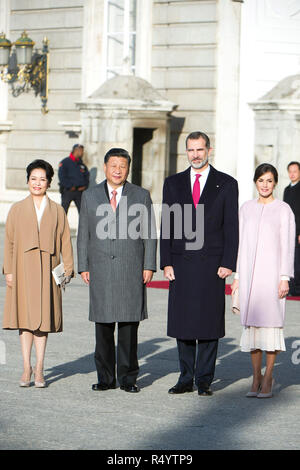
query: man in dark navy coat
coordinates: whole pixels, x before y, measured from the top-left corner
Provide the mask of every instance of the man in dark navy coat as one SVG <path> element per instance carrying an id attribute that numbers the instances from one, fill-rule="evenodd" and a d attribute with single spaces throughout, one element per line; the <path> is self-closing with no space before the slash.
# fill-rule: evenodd
<path id="1" fill-rule="evenodd" d="M 71 202 L 74 201 L 79 214 L 81 203 L 82 192 L 87 189 L 89 184 L 89 170 L 82 160 L 84 149 L 83 145 L 75 143 L 69 156 L 62 160 L 59 165 L 58 173 L 61 196 L 61 203 L 67 214 Z"/>
<path id="2" fill-rule="evenodd" d="M 287 166 L 289 177 L 291 181 L 290 185 L 285 188 L 283 198 L 284 201 L 289 204 L 295 216 L 296 226 L 295 256 L 294 261 L 294 277 L 290 281 L 290 288 L 289 295 L 294 296 L 300 296 L 300 162 L 293 161 Z"/>
<path id="3" fill-rule="evenodd" d="M 164 184 L 160 252 L 160 263 L 166 277 L 170 282 L 168 310 L 168 335 L 177 339 L 180 368 L 180 374 L 177 384 L 168 391 L 173 394 L 193 392 L 194 379 L 200 395 L 212 395 L 210 386 L 213 380 L 219 339 L 225 335 L 225 279 L 235 271 L 238 247 L 238 188 L 237 181 L 229 175 L 218 171 L 209 164 L 208 159 L 211 153 L 209 136 L 201 132 L 193 132 L 186 138 L 186 150 L 190 166 L 186 171 L 167 177 Z M 188 210 L 191 214 L 190 228 L 186 226 L 189 219 Z M 194 240 L 190 238 L 194 232 Z"/>

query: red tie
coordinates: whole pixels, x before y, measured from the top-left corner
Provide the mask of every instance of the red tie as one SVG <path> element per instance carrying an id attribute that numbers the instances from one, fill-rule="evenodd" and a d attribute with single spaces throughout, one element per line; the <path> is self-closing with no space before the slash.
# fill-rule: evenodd
<path id="1" fill-rule="evenodd" d="M 192 195 L 195 208 L 196 208 L 200 198 L 200 184 L 199 179 L 201 175 L 202 174 L 196 174 L 196 179 L 193 186 L 193 191 Z"/>
<path id="2" fill-rule="evenodd" d="M 110 193 L 112 193 L 112 198 L 110 199 L 110 203 L 114 212 L 116 211 L 117 203 L 116 197 L 117 193 L 117 192 L 118 191 L 114 190 Z"/>

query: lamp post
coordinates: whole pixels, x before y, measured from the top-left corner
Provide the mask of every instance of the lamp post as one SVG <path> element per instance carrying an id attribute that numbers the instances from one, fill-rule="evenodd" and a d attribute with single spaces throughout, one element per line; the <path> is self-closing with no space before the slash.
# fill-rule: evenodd
<path id="1" fill-rule="evenodd" d="M 43 115 L 47 113 L 48 87 L 49 59 L 48 39 L 44 37 L 42 52 L 33 50 L 35 43 L 30 39 L 25 31 L 24 31 L 19 39 L 14 43 L 8 40 L 2 32 L 0 35 L 0 78 L 11 86 L 12 96 L 16 97 L 25 92 L 29 92 L 32 88 L 35 92 L 35 96 L 39 95 L 42 102 L 42 109 Z"/>

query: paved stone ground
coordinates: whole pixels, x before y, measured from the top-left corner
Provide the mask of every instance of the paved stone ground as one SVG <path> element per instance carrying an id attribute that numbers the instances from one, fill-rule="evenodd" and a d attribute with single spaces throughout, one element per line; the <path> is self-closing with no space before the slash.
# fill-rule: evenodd
<path id="1" fill-rule="evenodd" d="M 168 395 L 167 390 L 177 382 L 178 364 L 175 340 L 166 337 L 166 322 L 167 290 L 148 289 L 149 319 L 141 323 L 139 334 L 140 375 L 138 382 L 142 392 L 138 394 L 129 394 L 119 389 L 103 392 L 93 392 L 90 387 L 96 380 L 93 357 L 94 343 L 94 325 L 88 321 L 88 290 L 78 276 L 66 290 L 64 297 L 64 333 L 49 335 L 45 366 L 45 374 L 49 387 L 45 389 L 20 389 L 18 384 L 22 371 L 22 364 L 18 332 L 0 330 L 0 396 L 1 403 L 0 426 L 0 449 L 51 449 L 154 450 L 236 449 L 299 449 L 300 437 L 300 365 L 292 363 L 292 353 L 300 363 L 300 302 L 288 301 L 285 333 L 287 351 L 278 357 L 275 372 L 277 384 L 274 397 L 269 400 L 247 399 L 245 395 L 251 383 L 251 368 L 249 354 L 240 352 L 238 347 L 241 329 L 238 318 L 230 312 L 230 301 L 227 296 L 226 314 L 227 334 L 220 342 L 219 352 L 212 397 L 199 397 L 197 392 L 176 396 Z M 0 307 L 2 312 L 5 292 L 4 278 L 0 282 Z M 0 230 L 0 260 L 2 266 L 3 226 Z M 295 340 L 299 340 L 298 349 L 292 349 Z M 161 279 L 160 273 L 154 278 Z"/>

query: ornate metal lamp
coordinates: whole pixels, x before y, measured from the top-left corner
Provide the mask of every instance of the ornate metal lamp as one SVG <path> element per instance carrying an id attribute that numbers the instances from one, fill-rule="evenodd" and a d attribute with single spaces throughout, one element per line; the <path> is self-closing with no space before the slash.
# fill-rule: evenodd
<path id="1" fill-rule="evenodd" d="M 13 44 L 6 38 L 4 34 L 0 34 L 0 78 L 11 86 L 12 94 L 15 98 L 24 92 L 29 92 L 32 88 L 35 92 L 35 96 L 40 95 L 42 103 L 42 111 L 44 114 L 48 112 L 47 106 L 48 94 L 49 55 L 48 44 L 48 39 L 44 37 L 42 52 L 37 51 L 33 51 L 35 43 L 28 37 L 26 32 L 24 31 L 19 39 Z"/>
<path id="2" fill-rule="evenodd" d="M 11 42 L 7 39 L 6 40 L 5 34 L 1 33 L 0 36 L 0 67 L 6 66 L 8 63 L 10 54 L 11 46 L 12 46 Z"/>

